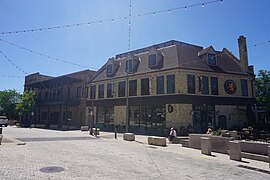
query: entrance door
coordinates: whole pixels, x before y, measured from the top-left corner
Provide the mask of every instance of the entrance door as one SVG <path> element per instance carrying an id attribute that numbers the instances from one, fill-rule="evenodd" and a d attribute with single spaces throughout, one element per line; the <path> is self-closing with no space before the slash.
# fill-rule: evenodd
<path id="1" fill-rule="evenodd" d="M 208 120 L 207 111 L 201 111 L 201 132 L 204 133 L 205 132 L 206 134 L 208 127 Z"/>
<path id="2" fill-rule="evenodd" d="M 214 126 L 214 106 L 193 106 L 193 124 L 194 132 L 197 133 L 206 133 L 208 128 L 210 127 L 213 128 Z"/>

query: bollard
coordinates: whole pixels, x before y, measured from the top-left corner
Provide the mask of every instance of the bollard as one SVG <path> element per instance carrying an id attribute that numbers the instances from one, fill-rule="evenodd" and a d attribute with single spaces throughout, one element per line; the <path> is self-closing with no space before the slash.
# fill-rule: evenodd
<path id="1" fill-rule="evenodd" d="M 0 127 L 0 134 L 2 134 L 2 127 Z"/>
<path id="2" fill-rule="evenodd" d="M 97 131 L 98 133 L 97 128 L 96 126 L 95 130 L 95 134 L 97 138 Z"/>
<path id="3" fill-rule="evenodd" d="M 205 137 L 201 137 L 201 153 L 207 155 L 211 155 L 211 142 L 210 138 Z"/>
<path id="4" fill-rule="evenodd" d="M 117 128 L 115 128 L 115 139 L 117 139 Z"/>
<path id="5" fill-rule="evenodd" d="M 229 141 L 228 143 L 229 151 L 230 159 L 232 160 L 241 161 L 241 147 L 239 142 L 233 141 Z"/>

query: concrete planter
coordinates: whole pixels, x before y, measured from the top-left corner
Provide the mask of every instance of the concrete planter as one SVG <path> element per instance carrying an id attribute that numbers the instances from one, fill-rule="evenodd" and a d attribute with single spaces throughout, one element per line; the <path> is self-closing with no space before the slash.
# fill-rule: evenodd
<path id="1" fill-rule="evenodd" d="M 162 146 L 166 146 L 166 138 L 164 137 L 148 137 L 148 144 L 151 145 Z"/>
<path id="2" fill-rule="evenodd" d="M 243 152 L 255 154 L 266 156 L 268 156 L 268 146 L 270 146 L 270 143 L 257 142 L 253 141 L 239 141 L 240 143 L 242 153 Z"/>
<path id="3" fill-rule="evenodd" d="M 89 129 L 89 127 L 87 126 L 81 126 L 81 131 L 88 131 Z"/>
<path id="4" fill-rule="evenodd" d="M 131 133 L 124 133 L 123 138 L 123 140 L 130 141 L 135 141 L 135 134 Z"/>
<path id="5" fill-rule="evenodd" d="M 234 139 L 231 137 L 226 137 L 216 136 L 205 134 L 189 134 L 189 146 L 190 148 L 201 149 L 201 137 L 203 137 L 210 138 L 211 144 L 211 148 L 213 152 L 217 152 L 221 153 L 228 154 L 228 142 Z"/>

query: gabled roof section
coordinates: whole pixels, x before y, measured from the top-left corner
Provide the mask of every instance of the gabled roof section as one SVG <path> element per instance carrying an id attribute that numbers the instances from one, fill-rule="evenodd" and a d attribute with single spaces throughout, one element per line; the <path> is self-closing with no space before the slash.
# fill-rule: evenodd
<path id="1" fill-rule="evenodd" d="M 216 52 L 214 48 L 212 47 L 214 46 L 210 46 L 198 52 L 198 56 L 200 57 L 207 54 L 207 53 L 216 54 Z"/>

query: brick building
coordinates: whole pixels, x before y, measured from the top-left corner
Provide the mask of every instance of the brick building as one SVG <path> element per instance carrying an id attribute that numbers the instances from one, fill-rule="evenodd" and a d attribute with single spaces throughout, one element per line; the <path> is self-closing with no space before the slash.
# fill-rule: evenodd
<path id="1" fill-rule="evenodd" d="M 166 134 L 166 129 L 174 127 L 178 130 L 178 134 L 183 133 L 191 128 L 196 132 L 206 132 L 208 127 L 227 129 L 236 129 L 245 127 L 252 122 L 253 115 L 251 109 L 255 101 L 254 84 L 254 76 L 253 66 L 248 66 L 248 60 L 246 40 L 245 36 L 240 36 L 238 40 L 240 59 L 236 57 L 225 48 L 221 51 L 217 51 L 211 46 L 206 48 L 177 41 L 170 41 L 129 52 L 117 55 L 106 62 L 93 77 L 89 83 L 90 96 L 86 104 L 86 108 L 94 106 L 94 113 L 97 125 L 102 129 L 107 130 L 112 130 L 115 125 L 127 129 L 126 125 L 128 124 L 128 131 L 132 132 L 148 134 Z M 128 111 L 128 121 L 126 117 Z M 127 101 L 129 109 L 127 110 Z"/>
<path id="2" fill-rule="evenodd" d="M 37 73 L 27 76 L 25 80 L 25 89 L 32 89 L 36 91 L 38 98 L 34 114 L 35 123 L 44 125 L 50 128 L 66 129 L 71 126 L 78 128 L 82 125 L 95 124 L 103 130 L 113 131 L 115 126 L 120 130 L 145 134 L 154 134 L 165 135 L 170 127 L 176 127 L 178 134 L 185 133 L 192 128 L 194 132 L 205 133 L 208 127 L 215 129 L 239 129 L 253 123 L 252 107 L 255 102 L 253 66 L 248 66 L 248 60 L 246 40 L 245 36 L 240 36 L 238 40 L 240 59 L 236 57 L 225 48 L 221 51 L 217 51 L 211 46 L 206 48 L 173 40 L 159 44 L 125 53 L 119 54 L 109 60 L 96 72 L 87 70 L 58 77 L 43 76 Z"/>
<path id="3" fill-rule="evenodd" d="M 33 90 L 36 92 L 37 98 L 35 107 L 31 123 L 36 125 L 38 127 L 43 127 L 57 129 L 65 129 L 78 128 L 83 125 L 87 122 L 86 101 L 89 95 L 89 90 L 87 86 L 89 80 L 95 72 L 88 70 L 82 71 L 57 77 L 53 77 L 42 75 L 38 73 L 33 74 L 26 76 L 25 81 L 25 90 Z"/>

